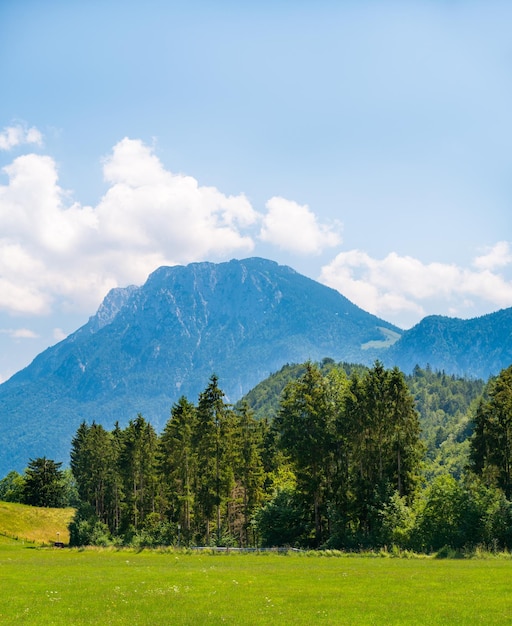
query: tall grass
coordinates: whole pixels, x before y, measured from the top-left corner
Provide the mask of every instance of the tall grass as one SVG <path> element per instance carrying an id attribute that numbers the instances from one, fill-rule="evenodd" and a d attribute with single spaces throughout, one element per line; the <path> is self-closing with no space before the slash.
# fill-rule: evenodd
<path id="1" fill-rule="evenodd" d="M 57 540 L 65 543 L 69 542 L 68 525 L 74 514 L 74 509 L 69 508 L 65 509 L 41 508 L 14 503 L 0 502 L 0 535 L 41 544 L 52 544 Z"/>
<path id="2" fill-rule="evenodd" d="M 58 550 L 51 548 L 29 548 L 3 541 L 0 545 L 0 623 L 45 625 L 120 624 L 140 625 L 231 624 L 241 625 L 264 624 L 408 624 L 510 624 L 512 619 L 512 561 L 503 559 L 462 559 L 454 560 L 347 557 L 337 554 L 338 558 L 312 558 L 299 554 L 227 554 L 116 550 L 112 549 Z"/>

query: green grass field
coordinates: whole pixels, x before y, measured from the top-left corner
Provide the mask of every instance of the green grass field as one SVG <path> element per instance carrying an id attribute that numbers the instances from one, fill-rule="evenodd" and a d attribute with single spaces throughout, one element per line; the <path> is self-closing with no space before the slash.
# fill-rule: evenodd
<path id="1" fill-rule="evenodd" d="M 3 537 L 0 542 L 0 624 L 78 625 L 83 624 L 128 625 L 271 624 L 429 624 L 512 624 L 512 561 L 508 559 L 464 559 L 456 560 L 375 558 L 358 556 L 323 557 L 298 554 L 188 554 L 170 551 L 78 550 L 30 547 Z"/>

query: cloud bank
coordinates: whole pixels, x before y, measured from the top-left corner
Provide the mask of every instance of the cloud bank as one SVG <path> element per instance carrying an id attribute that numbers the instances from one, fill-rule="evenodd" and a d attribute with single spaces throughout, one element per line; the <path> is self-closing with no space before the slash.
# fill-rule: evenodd
<path id="1" fill-rule="evenodd" d="M 143 282 L 149 273 L 159 266 L 181 264 L 208 259 L 215 260 L 252 254 L 258 240 L 266 240 L 281 248 L 304 254 L 316 253 L 339 242 L 338 235 L 327 226 L 320 224 L 309 208 L 282 198 L 273 198 L 268 202 L 266 215 L 255 210 L 244 194 L 226 195 L 214 187 L 201 186 L 193 177 L 171 172 L 164 167 L 152 149 L 139 140 L 125 138 L 115 145 L 103 162 L 103 173 L 108 189 L 95 207 L 69 201 L 70 195 L 59 186 L 57 165 L 50 156 L 34 154 L 19 156 L 3 169 L 9 182 L 0 188 L 0 310 L 15 314 L 46 315 L 56 306 L 73 309 L 95 307 L 113 286 Z M 13 131 L 6 130 L 2 136 L 6 145 L 39 140 L 41 136 L 36 129 Z M 288 226 L 293 221 L 293 232 Z"/>

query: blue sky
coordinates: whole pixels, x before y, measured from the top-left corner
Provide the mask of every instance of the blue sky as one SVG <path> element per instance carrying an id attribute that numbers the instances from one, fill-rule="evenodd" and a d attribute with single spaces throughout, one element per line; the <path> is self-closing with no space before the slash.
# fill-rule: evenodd
<path id="1" fill-rule="evenodd" d="M 24 0 L 0 2 L 0 289 L 0 382 L 30 362 L 34 356 L 86 322 L 111 287 L 139 284 L 159 265 L 263 256 L 285 264 L 340 291 L 358 305 L 406 329 L 428 314 L 474 317 L 512 305 L 512 152 L 512 3 L 492 1 L 386 1 L 252 2 L 95 1 Z"/>

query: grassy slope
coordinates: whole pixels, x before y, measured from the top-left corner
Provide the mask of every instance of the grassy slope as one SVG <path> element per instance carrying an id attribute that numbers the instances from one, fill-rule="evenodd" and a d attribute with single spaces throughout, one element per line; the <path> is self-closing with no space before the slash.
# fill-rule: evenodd
<path id="1" fill-rule="evenodd" d="M 68 544 L 69 538 L 68 525 L 74 513 L 74 509 L 68 508 L 64 509 L 40 508 L 14 503 L 0 502 L 0 535 L 45 544 L 50 544 L 58 540 Z"/>
<path id="2" fill-rule="evenodd" d="M 9 624 L 54 625 L 107 624 L 111 625 L 225 624 L 242 625 L 378 624 L 427 625 L 448 624 L 510 624 L 512 562 L 508 560 L 479 560 L 387 559 L 356 557 L 325 558 L 296 555 L 212 555 L 173 553 L 83 550 L 26 549 L 19 545 L 7 545 L 0 542 L 0 569 L 2 580 L 0 599 L 0 622 Z"/>

